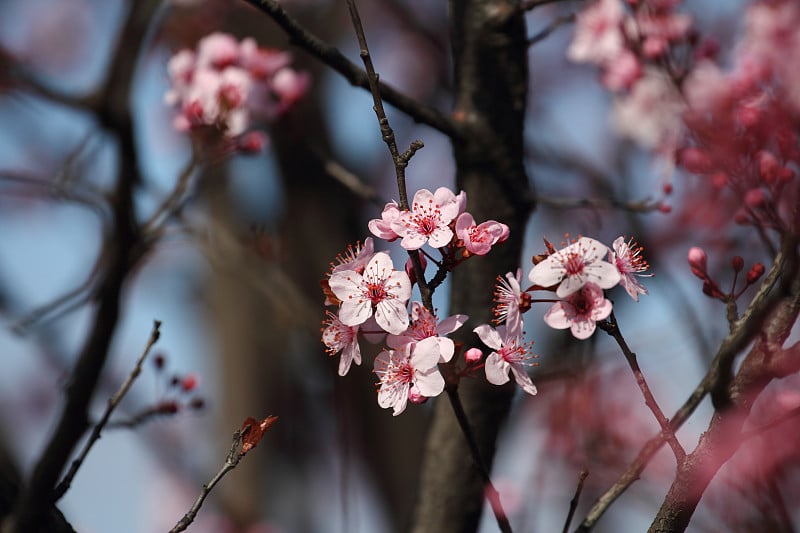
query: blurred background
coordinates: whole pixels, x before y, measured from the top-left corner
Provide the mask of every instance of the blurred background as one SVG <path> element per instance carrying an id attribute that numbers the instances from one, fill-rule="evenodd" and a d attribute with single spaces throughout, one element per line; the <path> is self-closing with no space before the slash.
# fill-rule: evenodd
<path id="1" fill-rule="evenodd" d="M 370 350 L 365 344 L 365 363 L 340 379 L 319 338 L 324 311 L 319 283 L 338 253 L 367 235 L 366 221 L 379 216 L 384 201 L 397 197 L 392 162 L 379 134 L 370 96 L 299 50 L 293 50 L 293 67 L 311 73 L 307 98 L 266 128 L 270 145 L 259 154 L 237 155 L 204 166 L 193 180 L 188 203 L 125 284 L 122 314 L 94 404 L 97 417 L 145 347 L 154 318 L 163 321 L 161 339 L 154 350 L 165 362 L 160 368 L 150 362 L 116 415 L 123 420 L 163 402 L 174 402 L 178 411 L 130 428 L 107 429 L 60 505 L 77 531 L 130 533 L 168 530 L 185 513 L 201 488 L 222 465 L 232 434 L 246 417 L 280 416 L 257 449 L 214 491 L 191 530 L 213 532 L 402 531 L 410 525 L 430 405 L 412 406 L 397 419 L 376 404 Z M 566 23 L 529 50 L 531 81 L 527 115 L 528 170 L 541 203 L 529 224 L 521 267 L 527 272 L 531 255 L 543 252 L 542 236 L 560 244 L 565 233 L 590 235 L 609 244 L 620 234 L 637 237 L 656 276 L 645 281 L 650 293 L 635 304 L 619 291 L 615 299 L 617 319 L 668 417 L 696 386 L 727 327 L 722 306 L 704 297 L 686 265 L 687 248 L 699 244 L 712 251 L 710 271 L 733 277 L 727 263 L 736 252 L 749 264 L 764 257 L 754 235 L 729 229 L 699 210 L 692 179 L 673 175 L 669 164 L 614 133 L 608 117 L 614 100 L 597 82 L 594 68 L 569 64 L 564 56 L 573 28 Z M 117 144 L 93 113 L 2 77 L 0 86 L 0 444 L 26 476 L 38 458 L 59 412 L 63 386 L 92 321 L 92 279 L 108 219 L 102 208 L 116 180 Z M 577 519 L 629 463 L 642 443 L 658 431 L 614 342 L 600 334 L 583 343 L 543 326 L 540 307 L 526 314 L 526 330 L 541 360 L 531 374 L 540 394 L 518 398 L 500 443 L 493 475 L 507 509 L 520 531 L 551 531 L 561 528 L 582 467 L 590 470 Z M 267 17 L 242 2 L 219 0 L 172 0 L 159 6 L 139 47 L 128 50 L 138 58 L 131 103 L 142 177 L 135 196 L 136 217 L 145 221 L 172 190 L 191 156 L 190 140 L 171 126 L 175 111 L 165 104 L 168 58 L 215 30 L 256 39 L 261 46 L 287 49 L 287 37 Z M 38 85 L 78 101 L 102 85 L 130 5 L 122 0 L 6 0 L 0 4 L 0 69 L 24 69 Z M 453 107 L 446 2 L 426 0 L 364 0 L 359 3 L 375 65 L 384 81 L 446 113 Z M 454 186 L 454 162 L 446 136 L 387 108 L 401 147 L 418 138 L 426 143 L 408 168 L 409 190 Z M 597 527 L 598 532 L 646 530 L 672 477 L 674 459 L 665 449 Z M 317 35 L 357 62 L 357 47 L 343 1 L 285 0 L 282 5 Z M 726 481 L 722 472 L 692 524 L 697 531 L 722 531 L 736 513 L 757 519 L 769 509 Z M 685 3 L 700 32 L 718 38 L 724 60 L 739 30 L 744 0 L 695 0 Z M 529 36 L 579 8 L 581 3 L 566 1 L 536 9 L 527 15 Z M 705 404 L 678 435 L 690 447 L 709 422 L 710 406 Z M 336 179 L 349 172 L 375 191 L 372 200 L 356 195 Z M 611 204 L 643 202 L 671 207 L 636 213 Z M 441 317 L 448 313 L 447 283 L 435 295 Z M 388 246 L 397 264 L 404 257 L 396 243 Z M 715 489 L 730 497 L 714 505 Z M 483 530 L 495 530 L 490 514 Z M 587 198 L 598 206 L 578 205 Z"/>

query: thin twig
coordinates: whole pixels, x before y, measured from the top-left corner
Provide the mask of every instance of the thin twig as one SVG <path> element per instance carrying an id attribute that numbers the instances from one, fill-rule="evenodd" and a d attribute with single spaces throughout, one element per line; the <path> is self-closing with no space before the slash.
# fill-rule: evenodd
<path id="1" fill-rule="evenodd" d="M 528 45 L 531 46 L 543 40 L 553 33 L 555 30 L 564 25 L 569 24 L 575 21 L 575 14 L 572 13 L 567 15 L 562 16 L 555 19 L 543 29 L 531 36 L 528 40 Z"/>
<path id="2" fill-rule="evenodd" d="M 568 513 L 562 532 L 567 533 L 578 505 L 581 493 L 583 489 L 584 483 L 589 474 L 588 469 L 584 468 L 580 471 L 579 481 L 576 490 L 572 499 L 571 499 Z"/>
<path id="3" fill-rule="evenodd" d="M 276 0 L 244 0 L 270 16 L 283 30 L 289 38 L 290 43 L 303 49 L 339 73 L 354 86 L 370 89 L 369 75 L 345 57 L 339 50 L 323 41 L 311 33 L 289 15 Z M 445 114 L 414 99 L 385 84 L 379 83 L 380 93 L 385 101 L 405 113 L 416 121 L 430 126 L 452 138 L 461 136 L 460 130 L 454 121 Z"/>
<path id="4" fill-rule="evenodd" d="M 622 334 L 613 311 L 607 320 L 598 323 L 598 327 L 614 338 L 622 351 L 636 379 L 638 385 L 645 399 L 645 403 L 654 415 L 660 427 L 672 449 L 678 465 L 682 463 L 687 454 L 677 439 L 674 431 L 654 397 L 645 379 L 637 360 L 636 354 L 630 350 Z"/>
<path id="5" fill-rule="evenodd" d="M 231 447 L 221 468 L 208 483 L 204 484 L 199 495 L 189 510 L 168 533 L 178 533 L 187 529 L 192 523 L 210 492 L 225 475 L 236 467 L 249 450 L 256 446 L 265 432 L 278 418 L 273 416 L 269 416 L 260 423 L 254 419 L 248 418 L 242 428 L 234 432 Z"/>
<path id="6" fill-rule="evenodd" d="M 73 461 L 68 471 L 62 480 L 56 487 L 54 491 L 54 501 L 58 501 L 68 490 L 77 472 L 85 460 L 93 446 L 99 439 L 102 431 L 108 422 L 112 413 L 126 394 L 142 370 L 142 366 L 152 347 L 159 340 L 161 322 L 155 319 L 150 337 L 142 353 L 131 372 L 115 394 L 109 400 L 105 410 L 99 421 L 95 424 L 91 434 L 80 453 Z"/>

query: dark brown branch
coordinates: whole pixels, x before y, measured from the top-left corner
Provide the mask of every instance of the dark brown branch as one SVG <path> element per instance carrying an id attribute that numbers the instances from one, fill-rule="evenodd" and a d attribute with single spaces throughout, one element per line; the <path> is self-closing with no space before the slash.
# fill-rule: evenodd
<path id="1" fill-rule="evenodd" d="M 337 49 L 312 34 L 286 12 L 276 0 L 244 0 L 271 17 L 286 33 L 291 44 L 299 47 L 339 73 L 353 85 L 370 90 L 369 75 L 349 60 Z M 441 112 L 405 95 L 384 83 L 379 84 L 381 98 L 403 112 L 416 121 L 428 125 L 452 138 L 461 135 L 459 128 L 451 119 Z"/>
<path id="2" fill-rule="evenodd" d="M 563 533 L 567 533 L 577 508 L 584 484 L 585 481 L 589 474 L 588 470 L 584 468 L 581 470 L 577 487 L 573 497 L 570 502 L 568 514 L 562 531 Z"/>
<path id="3" fill-rule="evenodd" d="M 142 366 L 152 347 L 159 339 L 161 322 L 156 319 L 148 341 L 142 353 L 131 372 L 115 394 L 109 400 L 105 410 L 99 421 L 95 424 L 92 432 L 81 451 L 73 461 L 67 473 L 54 491 L 54 501 L 59 500 L 70 488 L 72 481 L 94 445 L 99 439 L 102 432 L 109 420 L 112 413 L 119 404 L 141 372 Z"/>
<path id="4" fill-rule="evenodd" d="M 638 385 L 645 399 L 645 403 L 655 417 L 667 441 L 670 445 L 675 456 L 678 465 L 680 465 L 686 456 L 686 452 L 678 441 L 673 430 L 654 397 L 638 364 L 637 357 L 635 353 L 631 351 L 622 334 L 613 311 L 606 321 L 598 322 L 598 327 L 613 337 L 622 351 L 636 379 Z"/>
<path id="5" fill-rule="evenodd" d="M 531 36 L 528 40 L 528 45 L 531 46 L 545 39 L 560 27 L 575 21 L 575 14 L 568 14 L 555 19 L 543 29 Z"/>
<path id="6" fill-rule="evenodd" d="M 53 433 L 33 471 L 30 481 L 21 494 L 10 530 L 25 533 L 38 530 L 42 518 L 41 509 L 52 502 L 54 488 L 71 453 L 88 426 L 88 408 L 107 357 L 119 315 L 123 286 L 128 274 L 145 252 L 140 243 L 133 205 L 133 193 L 136 183 L 140 181 L 139 165 L 132 119 L 129 108 L 132 85 L 138 54 L 134 53 L 144 40 L 149 23 L 160 3 L 155 0 L 140 0 L 133 3 L 114 52 L 97 113 L 102 125 L 116 134 L 119 142 L 118 173 L 113 199 L 113 225 L 105 240 L 106 268 L 98 282 L 96 296 L 98 303 L 93 324 L 70 377 L 66 393 L 66 404 Z"/>

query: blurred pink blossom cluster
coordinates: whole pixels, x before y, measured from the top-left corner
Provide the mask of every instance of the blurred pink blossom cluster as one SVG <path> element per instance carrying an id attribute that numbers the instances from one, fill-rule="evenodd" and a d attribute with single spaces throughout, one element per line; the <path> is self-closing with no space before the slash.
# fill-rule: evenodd
<path id="1" fill-rule="evenodd" d="M 171 85 L 165 96 L 166 103 L 179 109 L 173 123 L 177 131 L 188 132 L 211 128 L 225 138 L 235 138 L 245 133 L 254 119 L 272 120 L 285 112 L 306 93 L 310 82 L 308 74 L 290 68 L 291 56 L 287 52 L 259 47 L 251 37 L 240 42 L 230 34 L 213 33 L 200 40 L 195 50 L 183 49 L 173 56 L 167 66 Z M 260 148 L 256 137 L 250 136 L 241 148 L 256 151 Z"/>
<path id="2" fill-rule="evenodd" d="M 686 79 L 683 89 L 688 106 L 683 118 L 687 129 L 686 138 L 676 160 L 687 171 L 699 175 L 732 206 L 734 222 L 777 231 L 796 231 L 800 224 L 797 206 L 800 199 L 800 184 L 797 173 L 800 162 L 800 75 L 796 66 L 800 60 L 800 6 L 796 1 L 779 0 L 767 2 L 756 2 L 747 9 L 745 16 L 745 34 L 736 54 L 732 69 L 726 72 L 709 59 L 700 61 Z"/>
<path id="3" fill-rule="evenodd" d="M 602 84 L 616 94 L 612 121 L 619 132 L 648 148 L 673 147 L 680 131 L 680 117 L 683 107 L 679 91 L 670 77 L 682 68 L 672 60 L 673 51 L 692 43 L 692 20 L 690 16 L 676 11 L 682 0 L 595 0 L 577 15 L 575 33 L 566 56 L 576 63 L 591 63 L 600 67 Z M 670 72 L 663 73 L 664 64 L 672 65 Z"/>

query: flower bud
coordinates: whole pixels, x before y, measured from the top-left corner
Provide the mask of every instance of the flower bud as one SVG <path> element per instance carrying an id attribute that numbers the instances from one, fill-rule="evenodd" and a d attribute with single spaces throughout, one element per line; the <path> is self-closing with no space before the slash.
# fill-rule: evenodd
<path id="1" fill-rule="evenodd" d="M 766 204 L 767 200 L 766 193 L 760 188 L 755 188 L 749 190 L 745 193 L 744 200 L 745 205 L 750 208 L 754 209 L 762 207 Z"/>
<path id="2" fill-rule="evenodd" d="M 705 174 L 709 172 L 711 168 L 711 160 L 705 152 L 699 148 L 695 147 L 688 147 L 681 150 L 678 155 L 678 163 L 682 166 L 689 172 L 697 174 Z"/>
<path id="3" fill-rule="evenodd" d="M 194 374 L 186 374 L 181 381 L 181 387 L 183 391 L 187 392 L 191 391 L 195 389 L 198 383 L 198 377 Z"/>
<path id="4" fill-rule="evenodd" d="M 738 273 L 742 270 L 744 265 L 744 261 L 742 257 L 737 255 L 732 258 L 732 267 L 734 271 Z"/>
<path id="5" fill-rule="evenodd" d="M 470 364 L 477 363 L 482 359 L 483 355 L 482 351 L 478 348 L 473 347 L 467 350 L 464 355 L 466 362 Z"/>
<path id="6" fill-rule="evenodd" d="M 707 279 L 707 256 L 703 249 L 696 247 L 691 247 L 688 253 L 688 261 L 694 275 L 701 279 Z"/>
<path id="7" fill-rule="evenodd" d="M 774 183 L 777 178 L 781 166 L 775 156 L 770 151 L 760 151 L 758 154 L 758 165 L 759 173 L 763 181 L 768 184 Z"/>
<path id="8" fill-rule="evenodd" d="M 751 284 L 757 281 L 765 272 L 765 268 L 763 264 L 757 261 L 751 268 L 748 272 L 746 278 L 747 283 Z"/>

